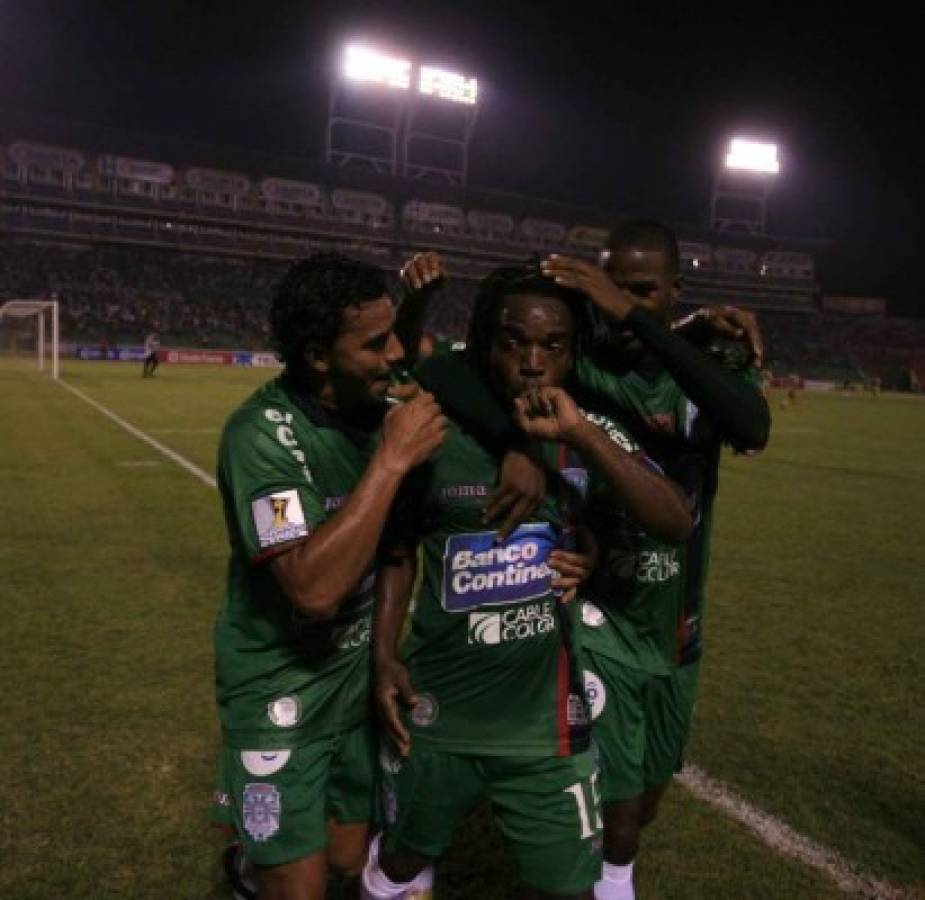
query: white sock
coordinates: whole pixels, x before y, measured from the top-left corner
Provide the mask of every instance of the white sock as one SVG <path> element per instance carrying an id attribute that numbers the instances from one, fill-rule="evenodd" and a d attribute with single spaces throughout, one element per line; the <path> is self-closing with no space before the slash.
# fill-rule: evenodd
<path id="1" fill-rule="evenodd" d="M 406 883 L 395 883 L 381 869 L 378 859 L 381 835 L 376 835 L 370 843 L 367 860 L 361 876 L 361 900 L 425 900 L 430 899 L 433 883 L 433 866 L 426 866 L 414 879 Z"/>
<path id="2" fill-rule="evenodd" d="M 602 877 L 594 886 L 594 900 L 635 900 L 635 894 L 633 884 L 633 861 L 626 865 L 617 865 L 604 862 L 602 869 Z"/>

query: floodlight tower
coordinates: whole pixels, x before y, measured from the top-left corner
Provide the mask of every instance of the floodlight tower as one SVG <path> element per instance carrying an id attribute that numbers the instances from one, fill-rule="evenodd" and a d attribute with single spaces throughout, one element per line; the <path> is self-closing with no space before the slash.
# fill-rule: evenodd
<path id="1" fill-rule="evenodd" d="M 405 107 L 405 99 L 411 88 L 411 62 L 359 44 L 351 44 L 344 49 L 339 75 L 332 80 L 326 134 L 325 158 L 327 162 L 340 166 L 359 166 L 383 174 L 397 175 L 399 171 L 400 135 Z"/>
<path id="2" fill-rule="evenodd" d="M 475 78 L 430 65 L 413 63 L 407 59 L 390 55 L 365 45 L 352 44 L 345 47 L 339 75 L 332 82 L 326 136 L 326 161 L 339 166 L 361 166 L 380 173 L 466 185 L 468 176 L 469 145 L 475 123 L 478 86 Z"/>
<path id="3" fill-rule="evenodd" d="M 766 208 L 768 195 L 780 170 L 777 144 L 764 143 L 742 138 L 735 138 L 730 141 L 725 158 L 714 181 L 711 202 L 711 227 L 714 232 L 734 232 L 752 235 L 764 235 L 766 230 Z"/>
<path id="4" fill-rule="evenodd" d="M 417 71 L 417 90 L 410 95 L 404 126 L 402 171 L 405 176 L 425 180 L 435 180 L 458 186 L 466 186 L 468 179 L 469 146 L 476 121 L 478 92 L 478 79 L 429 65 L 420 65 Z"/>

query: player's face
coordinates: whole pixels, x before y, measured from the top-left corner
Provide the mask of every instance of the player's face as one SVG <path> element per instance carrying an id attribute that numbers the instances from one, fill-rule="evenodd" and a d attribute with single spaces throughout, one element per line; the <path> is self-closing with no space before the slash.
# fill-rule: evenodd
<path id="1" fill-rule="evenodd" d="M 566 304 L 552 297 L 525 294 L 504 297 L 498 318 L 497 328 L 493 334 L 489 359 L 492 383 L 502 396 L 512 399 L 527 390 L 547 386 L 560 387 L 574 362 L 574 323 L 571 311 Z"/>
<path id="2" fill-rule="evenodd" d="M 340 332 L 327 354 L 327 378 L 336 407 L 346 410 L 378 405 L 383 402 L 391 382 L 391 367 L 404 356 L 402 347 L 394 333 L 395 311 L 389 296 L 384 296 L 347 308 L 344 313 Z"/>
<path id="3" fill-rule="evenodd" d="M 610 252 L 604 262 L 604 268 L 614 283 L 625 291 L 635 304 L 649 310 L 666 322 L 670 321 L 672 309 L 680 294 L 680 278 L 672 272 L 668 255 L 662 251 L 652 250 L 638 250 L 629 248 Z M 627 328 L 613 335 L 614 342 L 626 353 L 632 355 L 642 351 L 642 346 Z"/>

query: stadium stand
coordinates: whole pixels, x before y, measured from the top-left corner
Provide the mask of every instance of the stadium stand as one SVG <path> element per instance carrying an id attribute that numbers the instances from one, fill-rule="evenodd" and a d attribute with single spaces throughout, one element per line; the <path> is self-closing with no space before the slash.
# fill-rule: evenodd
<path id="1" fill-rule="evenodd" d="M 144 330 L 156 326 L 164 341 L 202 346 L 266 346 L 266 298 L 290 260 L 321 250 L 336 249 L 395 270 L 417 249 L 440 250 L 454 281 L 434 309 L 429 327 L 439 337 L 462 337 L 476 281 L 498 264 L 559 251 L 594 258 L 606 244 L 606 215 L 522 197 L 373 176 L 338 184 L 345 176 L 306 164 L 130 135 L 95 137 L 89 126 L 73 127 L 74 144 L 48 140 L 48 129 L 0 113 L 0 299 L 17 296 L 57 296 L 62 302 L 62 332 L 69 341 L 136 341 Z M 813 255 L 769 239 L 683 234 L 681 254 L 686 304 L 732 303 L 758 310 L 767 336 L 772 370 L 841 382 L 881 377 L 884 384 L 898 382 L 923 354 L 925 331 L 918 321 L 822 311 Z M 125 153 L 110 152 L 121 142 Z"/>

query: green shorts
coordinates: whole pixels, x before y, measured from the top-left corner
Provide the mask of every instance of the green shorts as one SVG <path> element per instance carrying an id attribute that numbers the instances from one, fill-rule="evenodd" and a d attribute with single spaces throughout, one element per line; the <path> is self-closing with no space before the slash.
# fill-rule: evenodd
<path id="1" fill-rule="evenodd" d="M 594 744 L 601 772 L 601 796 L 603 802 L 630 800 L 641 795 L 648 788 L 666 783 L 680 770 L 691 721 L 697 686 L 698 663 L 676 670 L 670 675 L 653 675 L 631 668 L 598 653 L 587 652 L 585 684 L 592 710 Z"/>
<path id="2" fill-rule="evenodd" d="M 458 822 L 481 801 L 487 798 L 506 841 L 514 854 L 522 880 L 532 887 L 554 895 L 586 892 L 601 876 L 601 822 L 596 767 L 590 752 L 570 757 L 539 758 L 476 756 L 431 750 L 425 742 L 413 742 L 409 758 L 403 759 L 387 751 L 382 754 L 383 808 L 386 824 L 385 849 L 405 848 L 436 859 L 450 844 Z"/>
<path id="3" fill-rule="evenodd" d="M 342 733 L 289 750 L 245 751 L 224 747 L 220 758 L 218 780 L 213 803 L 213 820 L 216 825 L 233 827 L 244 846 L 248 859 L 259 865 L 282 865 L 311 855 L 326 848 L 328 823 L 331 819 L 339 823 L 368 823 L 374 821 L 376 764 L 376 744 L 374 730 L 365 722 Z"/>

